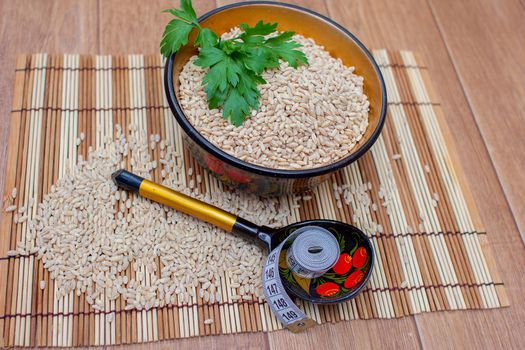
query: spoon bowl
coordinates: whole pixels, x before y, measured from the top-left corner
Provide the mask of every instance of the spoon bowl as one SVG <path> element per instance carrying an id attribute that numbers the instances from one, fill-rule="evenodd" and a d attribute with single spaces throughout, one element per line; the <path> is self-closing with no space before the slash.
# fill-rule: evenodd
<path id="1" fill-rule="evenodd" d="M 313 220 L 301 221 L 276 230 L 268 234 L 268 239 L 266 245 L 271 251 L 280 244 L 292 233 L 301 227 L 312 226 L 321 227 L 331 232 L 339 243 L 341 255 L 346 254 L 350 256 L 363 252 L 362 247 L 366 253 L 364 265 L 352 266 L 344 273 L 338 273 L 332 269 L 321 276 L 307 280 L 302 278 L 291 272 L 286 263 L 286 257 L 287 244 L 282 250 L 280 258 L 279 270 L 284 287 L 289 293 L 309 302 L 320 304 L 328 304 L 341 302 L 355 297 L 365 286 L 372 272 L 375 256 L 370 240 L 362 231 L 354 226 L 338 221 L 317 219 Z M 349 288 L 345 288 L 345 282 L 353 272 L 358 280 L 352 281 L 352 286 L 348 283 Z"/>

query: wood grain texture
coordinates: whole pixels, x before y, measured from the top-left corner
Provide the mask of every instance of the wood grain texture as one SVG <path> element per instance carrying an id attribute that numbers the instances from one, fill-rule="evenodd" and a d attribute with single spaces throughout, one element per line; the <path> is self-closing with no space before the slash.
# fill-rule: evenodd
<path id="1" fill-rule="evenodd" d="M 285 2 L 301 6 L 315 11 L 322 14 L 327 14 L 327 6 L 325 1 L 323 0 L 288 0 L 290 1 L 285 1 Z M 217 6 L 222 6 L 233 3 L 237 2 L 239 1 L 231 0 L 217 0 Z"/>
<path id="2" fill-rule="evenodd" d="M 512 261 L 522 261 L 525 257 L 519 234 L 509 208 L 481 136 L 475 119 L 464 93 L 453 62 L 447 52 L 447 45 L 441 36 L 439 28 L 433 19 L 431 8 L 425 1 L 403 0 L 394 2 L 386 1 L 359 1 L 327 0 L 331 16 L 356 34 L 369 47 L 394 47 L 400 49 L 405 48 L 421 52 L 424 60 L 428 64 L 429 72 L 436 90 L 458 151 L 459 157 L 466 173 L 481 216 L 489 233 L 488 238 L 493 248 L 499 269 L 508 289 L 511 308 L 489 311 L 457 313 L 452 312 L 424 314 L 415 317 L 422 345 L 429 348 L 442 348 L 443 334 L 447 334 L 445 348 L 466 347 L 478 348 L 495 347 L 515 347 L 525 329 L 519 322 L 525 315 L 523 295 L 520 291 L 525 287 L 525 282 L 518 272 L 517 265 Z M 513 256 L 497 253 L 510 250 L 512 246 L 518 247 Z M 490 84 L 486 80 L 481 86 L 490 89 Z M 466 339 L 476 338 L 476 342 L 469 344 Z M 456 18 L 455 22 L 461 22 L 463 18 Z M 469 36 L 463 32 L 464 38 Z M 500 119 L 493 115 L 496 121 Z"/>
<path id="3" fill-rule="evenodd" d="M 180 348 L 298 348 L 347 346 L 351 345 L 382 348 L 491 348 L 518 348 L 525 332 L 524 281 L 521 267 L 525 262 L 525 253 L 515 220 L 524 228 L 524 185 L 515 180 L 520 178 L 518 171 L 524 165 L 522 131 L 519 127 L 524 114 L 523 67 L 525 53 L 522 45 L 525 7 L 516 0 L 478 2 L 474 1 L 452 2 L 414 0 L 388 1 L 342 0 L 312 1 L 292 1 L 329 15 L 352 31 L 371 48 L 382 47 L 420 51 L 426 61 L 454 139 L 482 218 L 489 233 L 488 238 L 508 291 L 511 307 L 503 310 L 435 313 L 397 320 L 373 320 L 349 322 L 315 328 L 305 336 L 296 336 L 282 331 L 267 335 L 262 333 L 198 338 L 132 346 L 136 348 L 164 348 L 176 346 Z M 110 0 L 98 1 L 20 0 L 14 1 L 0 0 L 0 43 L 2 47 L 0 58 L 0 169 L 5 167 L 9 111 L 11 102 L 16 54 L 22 52 L 141 53 L 157 52 L 158 41 L 167 17 L 160 14 L 161 10 L 173 5 L 173 1 L 136 1 Z M 216 6 L 215 1 L 194 0 L 197 11 L 202 13 Z M 505 194 L 510 201 L 515 217 L 511 213 Z M 511 148 L 507 140 L 517 136 Z M 3 188 L 3 173 L 0 177 L 0 187 Z M 502 179 L 504 194 L 497 176 Z"/>
<path id="4" fill-rule="evenodd" d="M 240 334 L 213 336 L 181 339 L 178 340 L 126 345 L 111 347 L 111 349 L 116 349 L 121 350 L 125 349 L 150 350 L 165 350 L 172 349 L 189 350 L 202 349 L 211 350 L 234 349 L 245 349 L 249 350 L 254 349 L 269 349 L 268 340 L 265 333 L 254 333 L 252 334 Z"/>
<path id="5" fill-rule="evenodd" d="M 291 349 L 289 350 L 313 349 L 416 349 L 420 348 L 420 343 L 417 331 L 414 327 L 413 317 L 389 320 L 359 320 L 319 326 L 309 330 L 307 334 L 296 335 L 286 331 L 281 331 L 269 334 L 270 349 Z"/>
<path id="6" fill-rule="evenodd" d="M 171 8 L 177 5 L 179 1 L 169 0 L 151 0 L 146 1 L 138 0 L 110 0 L 110 1 L 99 1 L 100 29 L 100 47 L 101 53 L 110 54 L 151 53 L 159 51 L 159 43 L 165 26 L 171 15 L 162 12 L 163 10 Z M 198 0 L 193 2 L 194 7 L 198 15 L 206 13 L 216 7 L 215 0 Z"/>
<path id="7" fill-rule="evenodd" d="M 500 1 L 496 0 L 482 1 L 441 1 L 429 0 L 432 10 L 446 43 L 449 54 L 457 70 L 458 75 L 483 137 L 521 232 L 525 240 L 525 182 L 517 181 L 521 176 L 525 162 L 525 83 L 525 68 L 524 64 L 525 48 L 523 44 L 525 36 L 525 11 L 520 0 Z"/>
<path id="8" fill-rule="evenodd" d="M 6 160 L 7 146 L 7 135 L 9 128 L 9 113 L 11 105 L 15 62 L 17 53 L 34 52 L 98 52 L 97 11 L 97 0 L 78 0 L 68 1 L 67 5 L 59 1 L 51 0 L 34 1 L 28 0 L 13 1 L 3 0 L 0 3 L 0 45 L 2 52 L 0 59 L 0 169 L 4 169 Z M 4 188 L 4 177 L 0 174 L 0 188 Z"/>

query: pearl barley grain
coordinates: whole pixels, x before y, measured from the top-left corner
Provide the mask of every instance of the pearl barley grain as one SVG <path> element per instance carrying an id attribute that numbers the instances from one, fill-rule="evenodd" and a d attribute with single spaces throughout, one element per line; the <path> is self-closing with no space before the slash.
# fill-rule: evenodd
<path id="1" fill-rule="evenodd" d="M 353 73 L 355 68 L 345 66 L 340 59 L 336 59 L 311 39 L 296 34 L 293 39 L 302 45 L 301 49 L 308 58 L 309 65 L 301 65 L 296 69 L 281 61 L 280 67 L 263 72 L 263 77 L 267 83 L 259 86 L 261 94 L 259 111 L 254 110 L 241 126 L 235 127 L 222 117 L 222 111 L 218 109 L 209 110 L 202 82 L 206 70 L 193 64 L 197 56 L 192 57 L 184 67 L 180 75 L 180 88 L 179 99 L 187 118 L 204 137 L 223 150 L 244 161 L 271 168 L 290 169 L 301 169 L 318 167 L 332 163 L 348 155 L 363 136 L 368 124 L 369 101 L 363 91 L 363 78 Z M 235 28 L 222 36 L 227 38 L 239 33 L 239 29 Z"/>
<path id="2" fill-rule="evenodd" d="M 17 206 L 15 205 L 11 205 L 7 207 L 6 207 L 4 211 L 7 213 L 15 211 L 17 208 Z"/>
<path id="3" fill-rule="evenodd" d="M 264 253 L 258 246 L 245 244 L 242 238 L 226 234 L 216 227 L 143 198 L 118 189 L 111 180 L 111 173 L 120 168 L 122 163 L 134 164 L 132 170 L 142 177 L 152 177 L 146 165 L 154 162 L 148 150 L 149 142 L 147 136 L 130 142 L 117 132 L 117 137 L 102 149 L 93 150 L 72 169 L 69 176 L 59 179 L 38 205 L 39 214 L 31 218 L 22 213 L 15 221 L 27 221 L 31 231 L 27 243 L 20 243 L 19 250 L 8 252 L 8 255 L 20 255 L 35 254 L 49 271 L 59 298 L 73 292 L 86 294 L 86 301 L 98 310 L 106 310 L 103 298 L 113 301 L 122 296 L 125 310 L 141 310 L 175 303 L 182 300 L 188 301 L 202 291 L 202 297 L 211 303 L 222 300 L 216 287 L 227 274 L 234 280 L 243 282 L 244 294 L 254 293 L 256 297 L 263 295 L 260 284 Z M 202 194 L 191 194 L 199 199 L 241 216 L 253 222 L 278 227 L 284 226 L 291 214 L 291 204 L 282 203 L 276 198 L 262 198 L 245 193 L 215 191 Z M 190 189 L 183 187 L 180 179 L 184 176 L 180 163 L 181 155 L 171 146 L 166 146 L 164 161 L 158 164 L 165 173 L 162 184 L 189 195 Z M 130 277 L 118 275 L 129 268 L 135 271 Z M 14 206 L 4 209 L 14 211 L 18 208 Z M 241 299 L 243 293 L 237 292 L 237 299 Z M 41 289 L 47 282 L 39 281 Z M 151 285 L 143 285 L 146 281 L 151 281 Z"/>

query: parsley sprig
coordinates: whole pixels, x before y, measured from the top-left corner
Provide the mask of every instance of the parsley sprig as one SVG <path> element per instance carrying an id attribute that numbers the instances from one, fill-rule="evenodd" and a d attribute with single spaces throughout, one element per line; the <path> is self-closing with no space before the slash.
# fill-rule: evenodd
<path id="1" fill-rule="evenodd" d="M 166 26 L 160 46 L 161 53 L 166 57 L 176 52 L 184 45 L 188 44 L 190 31 L 195 28 L 198 32 L 193 44 L 201 48 L 198 57 L 194 63 L 198 66 L 209 69 L 202 81 L 210 109 L 223 108 L 223 117 L 236 126 L 240 126 L 253 110 L 257 110 L 259 105 L 260 92 L 257 85 L 266 83 L 261 74 L 267 69 L 279 67 L 280 60 L 286 61 L 292 67 L 296 68 L 301 64 L 308 64 L 308 60 L 302 51 L 297 49 L 302 46 L 291 39 L 295 32 L 287 31 L 276 33 L 278 23 L 265 23 L 260 21 L 252 27 L 246 24 L 240 24 L 242 33 L 232 39 L 222 40 L 211 30 L 200 26 L 190 0 L 181 0 L 180 9 L 165 10 L 177 18 L 171 20 Z"/>

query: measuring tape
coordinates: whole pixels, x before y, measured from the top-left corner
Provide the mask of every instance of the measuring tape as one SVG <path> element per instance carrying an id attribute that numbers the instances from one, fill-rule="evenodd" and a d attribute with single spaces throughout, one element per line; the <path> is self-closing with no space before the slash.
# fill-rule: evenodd
<path id="1" fill-rule="evenodd" d="M 285 243 L 292 241 L 292 245 L 287 249 L 286 260 L 291 271 L 302 278 L 314 278 L 322 275 L 335 265 L 340 253 L 338 241 L 328 230 L 317 226 L 305 226 L 296 230 L 268 255 L 263 270 L 263 289 L 266 300 L 271 310 L 286 328 L 295 333 L 301 332 L 317 323 L 303 313 L 286 292 L 279 271 L 279 258 Z"/>

